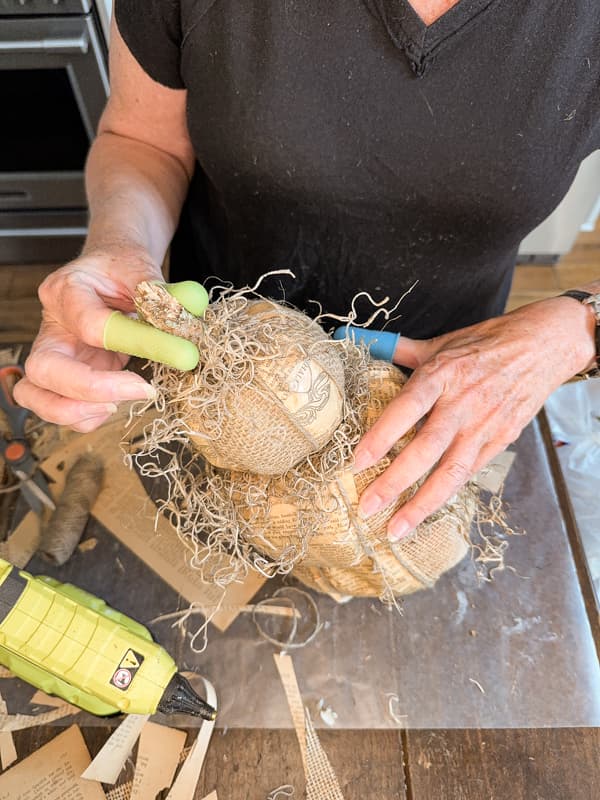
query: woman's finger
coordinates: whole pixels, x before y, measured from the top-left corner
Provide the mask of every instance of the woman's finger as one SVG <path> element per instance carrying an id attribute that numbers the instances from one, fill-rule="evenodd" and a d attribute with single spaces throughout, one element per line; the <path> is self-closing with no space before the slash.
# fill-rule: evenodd
<path id="1" fill-rule="evenodd" d="M 64 276 L 59 285 L 51 283 L 49 288 L 40 287 L 39 296 L 46 311 L 45 319 L 50 322 L 54 322 L 74 336 L 78 340 L 92 347 L 101 348 L 103 344 L 103 337 L 105 325 L 113 310 L 99 295 L 95 280 L 86 274 L 75 271 Z"/>
<path id="2" fill-rule="evenodd" d="M 59 321 L 61 326 L 67 330 L 79 340 L 93 347 L 102 347 L 105 326 L 108 319 L 114 310 L 129 312 L 134 310 L 133 296 L 136 284 L 143 280 L 161 280 L 160 269 L 152 263 L 139 260 L 130 265 L 123 265 L 126 281 L 121 278 L 115 280 L 109 273 L 96 269 L 87 269 L 75 262 L 49 276 L 39 288 L 39 296 L 46 313 L 47 318 Z"/>
<path id="3" fill-rule="evenodd" d="M 438 351 L 440 344 L 438 339 L 418 340 L 407 338 L 409 337 L 400 336 L 396 344 L 393 357 L 392 362 L 397 365 L 406 367 L 410 369 L 415 369 L 423 364 Z"/>
<path id="4" fill-rule="evenodd" d="M 31 382 L 28 378 L 24 377 L 15 385 L 13 393 L 16 402 L 20 405 L 33 411 L 47 421 L 58 425 L 75 426 L 93 418 L 100 418 L 104 420 L 117 411 L 117 404 L 102 402 L 84 402 L 61 396 L 38 386 Z"/>
<path id="5" fill-rule="evenodd" d="M 504 441 L 499 440 L 490 442 L 484 446 L 478 456 L 473 468 L 473 473 L 475 474 L 481 471 L 501 453 L 507 449 L 514 440 L 518 438 L 518 434 L 513 437 L 509 443 L 508 438 Z"/>
<path id="6" fill-rule="evenodd" d="M 116 403 L 135 400 L 152 399 L 155 395 L 154 389 L 139 376 L 131 372 L 118 370 L 118 360 L 114 370 L 97 370 L 73 356 L 60 350 L 58 344 L 37 347 L 33 350 L 26 362 L 26 374 L 32 383 L 64 397 L 89 403 Z"/>
<path id="7" fill-rule="evenodd" d="M 392 518 L 388 525 L 388 536 L 391 541 L 397 541 L 410 533 L 422 522 L 446 503 L 469 479 L 474 473 L 480 447 L 479 442 L 465 435 L 456 439 L 454 443 L 446 452 L 439 465 L 415 494 Z"/>
<path id="8" fill-rule="evenodd" d="M 407 488 L 413 484 L 436 464 L 453 441 L 459 427 L 458 422 L 450 420 L 442 413 L 434 413 L 415 437 L 399 454 L 392 463 L 363 493 L 360 499 L 359 510 L 363 516 L 368 517 L 382 510 L 398 498 Z"/>
<path id="9" fill-rule="evenodd" d="M 84 420 L 81 422 L 70 426 L 71 429 L 79 433 L 88 433 L 97 429 L 109 419 L 111 415 L 100 415 Z"/>
<path id="10" fill-rule="evenodd" d="M 415 373 L 406 384 L 400 393 L 385 409 L 375 424 L 363 437 L 354 451 L 354 472 L 359 472 L 372 466 L 385 456 L 394 444 L 430 411 L 440 396 L 442 389 L 440 377 L 432 373 L 426 376 Z"/>

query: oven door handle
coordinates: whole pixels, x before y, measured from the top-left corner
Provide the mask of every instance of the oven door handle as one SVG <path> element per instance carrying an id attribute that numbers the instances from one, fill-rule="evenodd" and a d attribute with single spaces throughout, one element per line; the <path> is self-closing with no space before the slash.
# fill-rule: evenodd
<path id="1" fill-rule="evenodd" d="M 19 40 L 0 40 L 0 54 L 15 54 L 22 55 L 36 53 L 87 54 L 89 46 L 89 39 L 87 31 L 83 31 L 80 35 L 71 37 L 47 37 Z"/>

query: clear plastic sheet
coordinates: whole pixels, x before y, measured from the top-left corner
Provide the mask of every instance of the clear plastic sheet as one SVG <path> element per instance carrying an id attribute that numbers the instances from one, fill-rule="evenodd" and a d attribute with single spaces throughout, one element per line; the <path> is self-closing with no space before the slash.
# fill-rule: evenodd
<path id="1" fill-rule="evenodd" d="M 600 380 L 589 380 L 566 385 L 555 392 L 546 403 L 546 409 L 558 455 L 573 507 L 597 597 L 600 597 Z"/>
<path id="2" fill-rule="evenodd" d="M 479 583 L 474 564 L 467 560 L 441 579 L 434 588 L 405 598 L 402 615 L 384 608 L 377 600 L 354 599 L 342 605 L 325 596 L 313 594 L 324 627 L 309 645 L 291 652 L 300 688 L 316 726 L 351 729 L 372 728 L 495 728 L 600 725 L 600 669 L 563 521 L 538 427 L 533 423 L 513 447 L 518 455 L 506 482 L 505 499 L 511 525 L 528 533 L 511 539 L 504 571 L 496 572 L 492 583 Z M 172 621 L 151 622 L 155 617 L 184 607 L 177 595 L 107 533 L 94 529 L 99 542 L 92 556 L 79 554 L 63 568 L 50 570 L 59 580 L 75 582 L 148 625 L 154 635 L 174 656 L 182 669 L 204 674 L 215 684 L 219 699 L 218 727 L 291 728 L 291 718 L 271 654 L 278 649 L 259 634 L 250 613 L 242 613 L 224 635 L 210 628 L 208 649 L 199 656 L 189 649 L 190 637 L 202 620 L 192 616 L 183 628 L 172 628 Z M 1 680 L 0 687 L 11 712 L 27 710 L 32 691 L 16 680 Z M 28 567 L 34 573 L 50 572 L 45 563 L 34 559 Z M 258 597 L 272 596 L 280 582 L 269 581 Z M 80 724 L 106 724 L 81 714 Z M 285 634 L 272 619 L 268 632 Z M 175 724 L 193 724 L 193 720 L 177 718 Z"/>

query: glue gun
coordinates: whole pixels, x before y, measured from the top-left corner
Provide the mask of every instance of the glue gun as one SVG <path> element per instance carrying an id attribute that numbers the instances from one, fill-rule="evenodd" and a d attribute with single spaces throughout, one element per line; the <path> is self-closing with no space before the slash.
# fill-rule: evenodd
<path id="1" fill-rule="evenodd" d="M 167 714 L 181 712 L 213 721 L 217 711 L 199 697 L 186 679 L 178 673 L 175 662 L 163 648 L 153 641 L 150 633 L 143 625 L 108 606 L 104 601 L 81 589 L 45 576 L 34 577 L 0 558 L 0 662 L 14 674 L 32 685 L 96 715 L 104 716 L 119 713 L 151 714 L 159 711 Z"/>

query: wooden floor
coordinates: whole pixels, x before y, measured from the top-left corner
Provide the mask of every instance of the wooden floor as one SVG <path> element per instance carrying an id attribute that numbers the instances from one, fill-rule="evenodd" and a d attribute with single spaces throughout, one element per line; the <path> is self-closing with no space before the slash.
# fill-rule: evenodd
<path id="1" fill-rule="evenodd" d="M 575 288 L 600 277 L 600 222 L 594 232 L 580 234 L 574 249 L 555 265 L 525 265 L 517 267 L 508 304 L 508 311 L 536 300 L 553 296 L 569 288 Z M 0 266 L 0 342 L 32 341 L 39 327 L 40 307 L 36 294 L 38 285 L 56 267 L 52 265 Z"/>
<path id="2" fill-rule="evenodd" d="M 580 234 L 573 249 L 555 265 L 523 265 L 516 268 L 507 310 L 511 310 L 536 300 L 554 296 L 568 289 L 575 288 L 600 278 L 600 220 L 595 231 Z"/>

